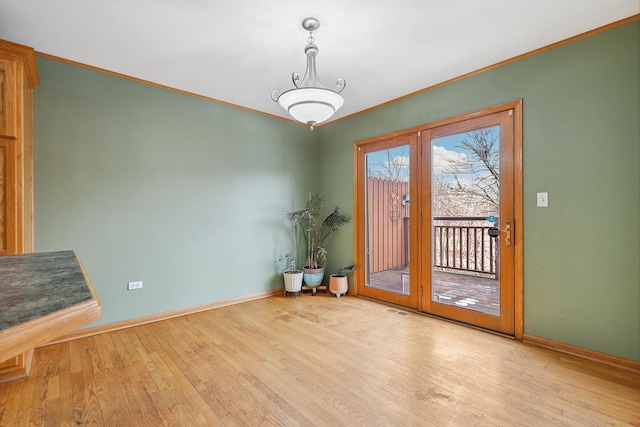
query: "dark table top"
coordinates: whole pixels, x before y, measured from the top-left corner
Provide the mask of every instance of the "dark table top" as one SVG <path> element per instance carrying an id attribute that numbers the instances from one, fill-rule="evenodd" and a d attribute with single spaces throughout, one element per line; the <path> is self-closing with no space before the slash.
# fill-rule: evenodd
<path id="1" fill-rule="evenodd" d="M 0 331 L 71 306 L 90 300 L 93 296 L 74 251 L 54 252 L 4 256 L 0 256 Z"/>

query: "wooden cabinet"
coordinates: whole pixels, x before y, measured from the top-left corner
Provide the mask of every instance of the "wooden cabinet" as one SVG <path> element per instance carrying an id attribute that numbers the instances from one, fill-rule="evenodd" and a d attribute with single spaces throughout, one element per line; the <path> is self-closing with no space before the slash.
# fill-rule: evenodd
<path id="1" fill-rule="evenodd" d="M 39 82 L 34 49 L 0 39 L 0 256 L 33 252 L 33 89 Z M 27 352 L 6 361 L 0 360 L 0 382 L 27 375 L 32 352 Z"/>
<path id="2" fill-rule="evenodd" d="M 33 349 L 0 363 L 0 383 L 6 382 L 25 377 L 29 374 L 29 370 L 33 354 Z"/>
<path id="3" fill-rule="evenodd" d="M 0 98 L 1 102 L 0 115 L 0 135 L 4 137 L 17 137 L 16 132 L 17 110 L 14 106 L 16 105 L 16 65 L 15 61 L 8 59 L 0 59 Z"/>

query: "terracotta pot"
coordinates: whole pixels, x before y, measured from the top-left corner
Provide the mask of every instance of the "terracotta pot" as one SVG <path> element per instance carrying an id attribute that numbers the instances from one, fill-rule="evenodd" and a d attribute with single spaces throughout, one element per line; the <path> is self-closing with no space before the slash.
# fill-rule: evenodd
<path id="1" fill-rule="evenodd" d="M 348 293 L 348 280 L 346 275 L 342 274 L 332 274 L 330 277 L 329 288 L 330 292 L 335 295 L 339 298 L 342 295 Z"/>

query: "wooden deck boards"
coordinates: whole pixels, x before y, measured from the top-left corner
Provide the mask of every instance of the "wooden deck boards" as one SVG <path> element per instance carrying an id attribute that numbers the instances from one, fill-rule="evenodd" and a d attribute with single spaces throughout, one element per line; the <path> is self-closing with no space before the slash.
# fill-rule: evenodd
<path id="1" fill-rule="evenodd" d="M 499 305 L 500 299 L 499 284 L 498 280 L 440 271 L 435 271 L 433 293 L 437 301 L 443 304 L 454 305 L 492 315 L 499 315 Z M 408 295 L 409 291 L 409 278 L 407 270 L 399 269 L 393 269 L 370 274 L 370 285 L 376 288 Z"/>

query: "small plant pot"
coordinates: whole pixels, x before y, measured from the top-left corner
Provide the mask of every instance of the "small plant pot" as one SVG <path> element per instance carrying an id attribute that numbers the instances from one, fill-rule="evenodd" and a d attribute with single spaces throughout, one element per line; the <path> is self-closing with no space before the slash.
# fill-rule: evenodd
<path id="1" fill-rule="evenodd" d="M 285 290 L 285 294 L 290 293 L 296 294 L 300 292 L 302 287 L 303 275 L 304 274 L 302 270 L 285 270 L 283 273 L 284 278 Z"/>
<path id="2" fill-rule="evenodd" d="M 306 266 L 303 270 L 304 283 L 310 287 L 314 287 L 319 286 L 322 282 L 324 275 L 324 267 L 319 268 L 315 269 L 311 268 L 306 268 Z"/>
<path id="3" fill-rule="evenodd" d="M 332 274 L 330 277 L 329 288 L 330 292 L 335 295 L 339 298 L 342 295 L 348 293 L 348 279 L 346 275 L 342 274 Z"/>

